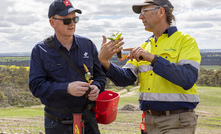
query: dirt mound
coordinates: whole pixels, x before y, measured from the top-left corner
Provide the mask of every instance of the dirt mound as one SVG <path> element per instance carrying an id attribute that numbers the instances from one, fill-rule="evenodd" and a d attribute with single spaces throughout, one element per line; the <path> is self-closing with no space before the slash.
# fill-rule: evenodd
<path id="1" fill-rule="evenodd" d="M 131 104 L 126 104 L 126 105 L 119 108 L 119 110 L 126 111 L 140 111 L 139 107 L 135 105 Z"/>

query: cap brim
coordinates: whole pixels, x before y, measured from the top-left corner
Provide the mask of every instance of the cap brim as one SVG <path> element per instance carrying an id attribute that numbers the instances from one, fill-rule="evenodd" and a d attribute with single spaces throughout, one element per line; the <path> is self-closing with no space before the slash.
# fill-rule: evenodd
<path id="1" fill-rule="evenodd" d="M 79 9 L 71 8 L 68 9 L 63 11 L 57 14 L 61 16 L 66 16 L 71 13 L 74 12 L 76 12 L 80 14 L 83 12 Z"/>
<path id="2" fill-rule="evenodd" d="M 141 4 L 133 5 L 132 8 L 135 13 L 140 14 L 141 12 L 142 7 L 145 6 L 153 4 L 151 3 L 143 3 Z"/>

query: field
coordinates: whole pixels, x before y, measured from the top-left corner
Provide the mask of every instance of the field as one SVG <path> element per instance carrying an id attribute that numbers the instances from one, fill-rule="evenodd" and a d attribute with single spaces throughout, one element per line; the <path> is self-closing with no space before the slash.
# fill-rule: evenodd
<path id="1" fill-rule="evenodd" d="M 30 57 L 0 57 L 0 62 L 4 62 L 15 61 L 25 61 L 30 60 Z"/>
<path id="2" fill-rule="evenodd" d="M 217 66 L 211 65 L 201 65 L 201 67 L 207 70 L 211 69 L 216 70 L 221 70 L 221 66 L 215 65 Z"/>
<path id="3" fill-rule="evenodd" d="M 0 133 L 2 132 L 22 134 L 26 132 L 28 134 L 28 132 L 37 134 L 40 132 L 44 132 L 43 118 L 43 106 L 33 106 L 35 107 L 23 108 L 10 108 L 0 109 Z M 198 87 L 198 91 L 201 101 L 196 110 L 196 112 L 199 116 L 198 121 L 197 134 L 221 134 L 221 103 L 220 105 L 221 99 L 221 88 L 207 87 Z M 102 134 L 140 134 L 139 129 L 139 125 L 141 120 L 141 116 L 142 112 L 138 111 L 119 110 L 128 103 L 134 106 L 138 107 L 137 94 L 138 93 L 137 88 L 132 88 L 129 93 L 127 90 L 120 90 L 119 92 L 121 96 L 119 103 L 119 108 L 117 118 L 114 122 L 108 125 L 99 125 Z"/>

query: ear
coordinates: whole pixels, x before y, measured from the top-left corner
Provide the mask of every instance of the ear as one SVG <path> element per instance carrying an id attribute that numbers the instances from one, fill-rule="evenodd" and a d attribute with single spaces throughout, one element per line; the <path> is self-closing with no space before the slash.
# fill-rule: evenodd
<path id="1" fill-rule="evenodd" d="M 166 16 L 165 9 L 161 7 L 158 11 L 160 18 L 162 18 L 165 14 Z"/>
<path id="2" fill-rule="evenodd" d="M 54 19 L 50 18 L 49 21 L 50 25 L 54 28 L 55 27 L 55 23 Z"/>

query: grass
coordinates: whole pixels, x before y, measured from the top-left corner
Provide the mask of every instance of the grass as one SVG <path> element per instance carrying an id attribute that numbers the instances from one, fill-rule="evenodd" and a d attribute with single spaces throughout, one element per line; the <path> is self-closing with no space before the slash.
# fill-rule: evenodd
<path id="1" fill-rule="evenodd" d="M 4 62 L 15 61 L 25 61 L 30 60 L 30 57 L 26 56 L 28 57 L 0 57 L 0 62 Z"/>
<path id="2" fill-rule="evenodd" d="M 198 87 L 198 93 L 201 101 L 196 109 L 196 114 L 199 114 L 197 130 L 196 134 L 221 134 L 221 103 L 220 105 L 221 99 L 221 88 L 211 87 Z M 19 133 L 17 134 L 24 133 L 26 129 L 30 132 L 35 133 L 44 132 L 44 125 L 43 120 L 44 116 L 43 110 L 43 106 L 38 107 L 20 108 L 6 108 L 0 109 L 0 133 L 5 131 L 9 133 L 9 132 L 14 133 Z M 106 125 L 98 124 L 102 134 L 140 134 L 139 129 L 139 125 L 141 120 L 141 116 L 142 112 L 140 111 L 132 111 L 134 112 L 126 111 L 118 111 L 117 118 L 113 123 Z M 128 95 L 131 91 L 127 94 L 121 95 L 118 106 L 121 107 L 128 103 L 132 103 L 133 104 L 138 105 L 138 89 L 134 90 L 136 94 Z"/>
<path id="3" fill-rule="evenodd" d="M 199 66 L 207 70 L 211 69 L 216 70 L 221 70 L 221 66 L 217 65 L 203 65 Z"/>
<path id="4" fill-rule="evenodd" d="M 9 118 L 24 117 L 31 118 L 37 116 L 43 116 L 44 114 L 43 110 L 42 112 L 43 108 L 42 107 L 34 108 L 30 107 L 28 108 L 2 108 L 0 111 L 0 118 Z"/>
<path id="5" fill-rule="evenodd" d="M 216 134 L 221 133 L 220 131 L 221 127 L 221 103 L 220 105 L 221 99 L 221 88 L 213 87 L 199 87 L 198 89 L 198 93 L 201 100 L 201 101 L 196 109 L 196 113 L 199 114 L 198 123 L 198 127 L 200 130 L 202 130 L 197 133 L 201 134 L 201 132 L 202 131 L 205 131 L 205 133 Z"/>

